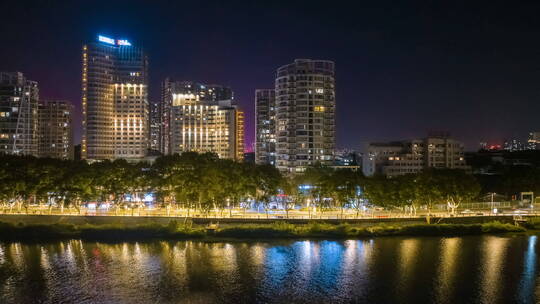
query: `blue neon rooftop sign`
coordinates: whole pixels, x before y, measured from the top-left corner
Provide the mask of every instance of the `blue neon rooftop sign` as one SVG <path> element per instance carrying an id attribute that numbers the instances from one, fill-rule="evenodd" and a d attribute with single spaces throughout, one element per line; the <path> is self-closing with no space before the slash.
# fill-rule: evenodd
<path id="1" fill-rule="evenodd" d="M 109 44 L 113 44 L 113 45 L 115 44 L 115 40 L 111 38 L 105 36 L 99 35 L 98 38 L 99 41 L 102 42 Z"/>
<path id="2" fill-rule="evenodd" d="M 130 46 L 131 46 L 131 43 L 127 40 L 117 40 L 117 45 Z"/>
<path id="3" fill-rule="evenodd" d="M 122 39 L 116 40 L 112 38 L 101 35 L 98 35 L 98 41 L 108 44 L 112 45 L 125 46 L 131 46 L 131 44 L 128 40 Z"/>

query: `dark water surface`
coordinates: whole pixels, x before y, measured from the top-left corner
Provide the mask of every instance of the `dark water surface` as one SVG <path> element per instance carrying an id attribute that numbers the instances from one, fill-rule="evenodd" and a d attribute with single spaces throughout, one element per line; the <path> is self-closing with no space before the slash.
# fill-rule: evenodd
<path id="1" fill-rule="evenodd" d="M 491 236 L 447 238 L 380 238 L 371 240 L 329 241 L 290 241 L 209 243 L 196 241 L 104 243 L 73 240 L 49 243 L 0 243 L 0 303 L 535 303 L 539 299 L 540 286 L 537 236 L 521 236 L 508 237 Z"/>

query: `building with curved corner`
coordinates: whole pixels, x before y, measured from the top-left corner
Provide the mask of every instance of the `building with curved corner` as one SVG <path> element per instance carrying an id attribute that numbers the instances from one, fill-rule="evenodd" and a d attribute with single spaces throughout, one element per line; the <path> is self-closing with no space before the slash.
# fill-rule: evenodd
<path id="1" fill-rule="evenodd" d="M 332 165 L 335 145 L 335 67 L 333 62 L 325 60 L 297 59 L 292 63 L 282 66 L 277 71 L 275 83 L 275 117 L 276 139 L 276 167 L 282 171 L 291 173 L 304 171 L 306 166 L 320 163 L 326 165 Z"/>

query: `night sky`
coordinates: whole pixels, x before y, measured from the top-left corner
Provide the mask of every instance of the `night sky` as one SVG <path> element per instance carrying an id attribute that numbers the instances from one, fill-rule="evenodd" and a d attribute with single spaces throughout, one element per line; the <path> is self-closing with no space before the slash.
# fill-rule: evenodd
<path id="1" fill-rule="evenodd" d="M 248 147 L 254 140 L 254 90 L 258 88 L 273 88 L 275 69 L 298 58 L 327 59 L 336 62 L 337 112 L 337 144 L 339 148 L 359 148 L 364 142 L 422 137 L 430 130 L 445 130 L 466 143 L 469 150 L 476 149 L 480 140 L 499 141 L 511 137 L 525 138 L 528 132 L 540 129 L 540 3 L 511 1 L 424 1 L 416 3 L 409 1 L 356 1 L 188 1 L 18 1 L 0 1 L 0 71 L 22 71 L 28 78 L 40 82 L 40 98 L 55 98 L 71 100 L 80 112 L 81 49 L 83 42 L 96 39 L 97 33 L 126 39 L 145 48 L 150 62 L 150 101 L 159 101 L 159 85 L 164 77 L 227 85 L 233 88 L 238 103 L 246 110 Z M 76 142 L 80 141 L 80 113 L 76 113 Z"/>

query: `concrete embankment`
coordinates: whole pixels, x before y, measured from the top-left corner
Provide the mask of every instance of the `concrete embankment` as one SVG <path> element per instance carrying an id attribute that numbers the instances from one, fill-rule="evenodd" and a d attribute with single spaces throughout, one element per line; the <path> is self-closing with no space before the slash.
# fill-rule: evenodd
<path id="1" fill-rule="evenodd" d="M 183 217 L 158 217 L 136 216 L 81 216 L 59 215 L 21 215 L 5 214 L 0 216 L 0 222 L 16 224 L 21 223 L 26 225 L 39 224 L 52 224 L 57 223 L 79 225 L 89 224 L 94 225 L 119 224 L 124 225 L 128 227 L 132 226 L 152 224 L 167 225 L 172 221 L 183 222 L 187 220 Z M 293 224 L 298 224 L 300 225 L 315 221 L 333 224 L 347 223 L 360 226 L 368 226 L 384 224 L 401 225 L 426 224 L 426 219 L 417 217 L 413 218 L 370 218 L 348 219 L 288 219 L 242 218 L 203 218 L 195 217 L 187 219 L 197 225 L 205 225 L 218 222 L 222 225 L 257 224 L 267 224 L 284 221 Z M 485 223 L 494 221 L 498 221 L 504 223 L 514 223 L 514 217 L 509 215 L 507 216 L 476 216 L 454 217 L 446 217 L 442 218 L 432 217 L 430 223 L 449 224 L 464 224 Z"/>

